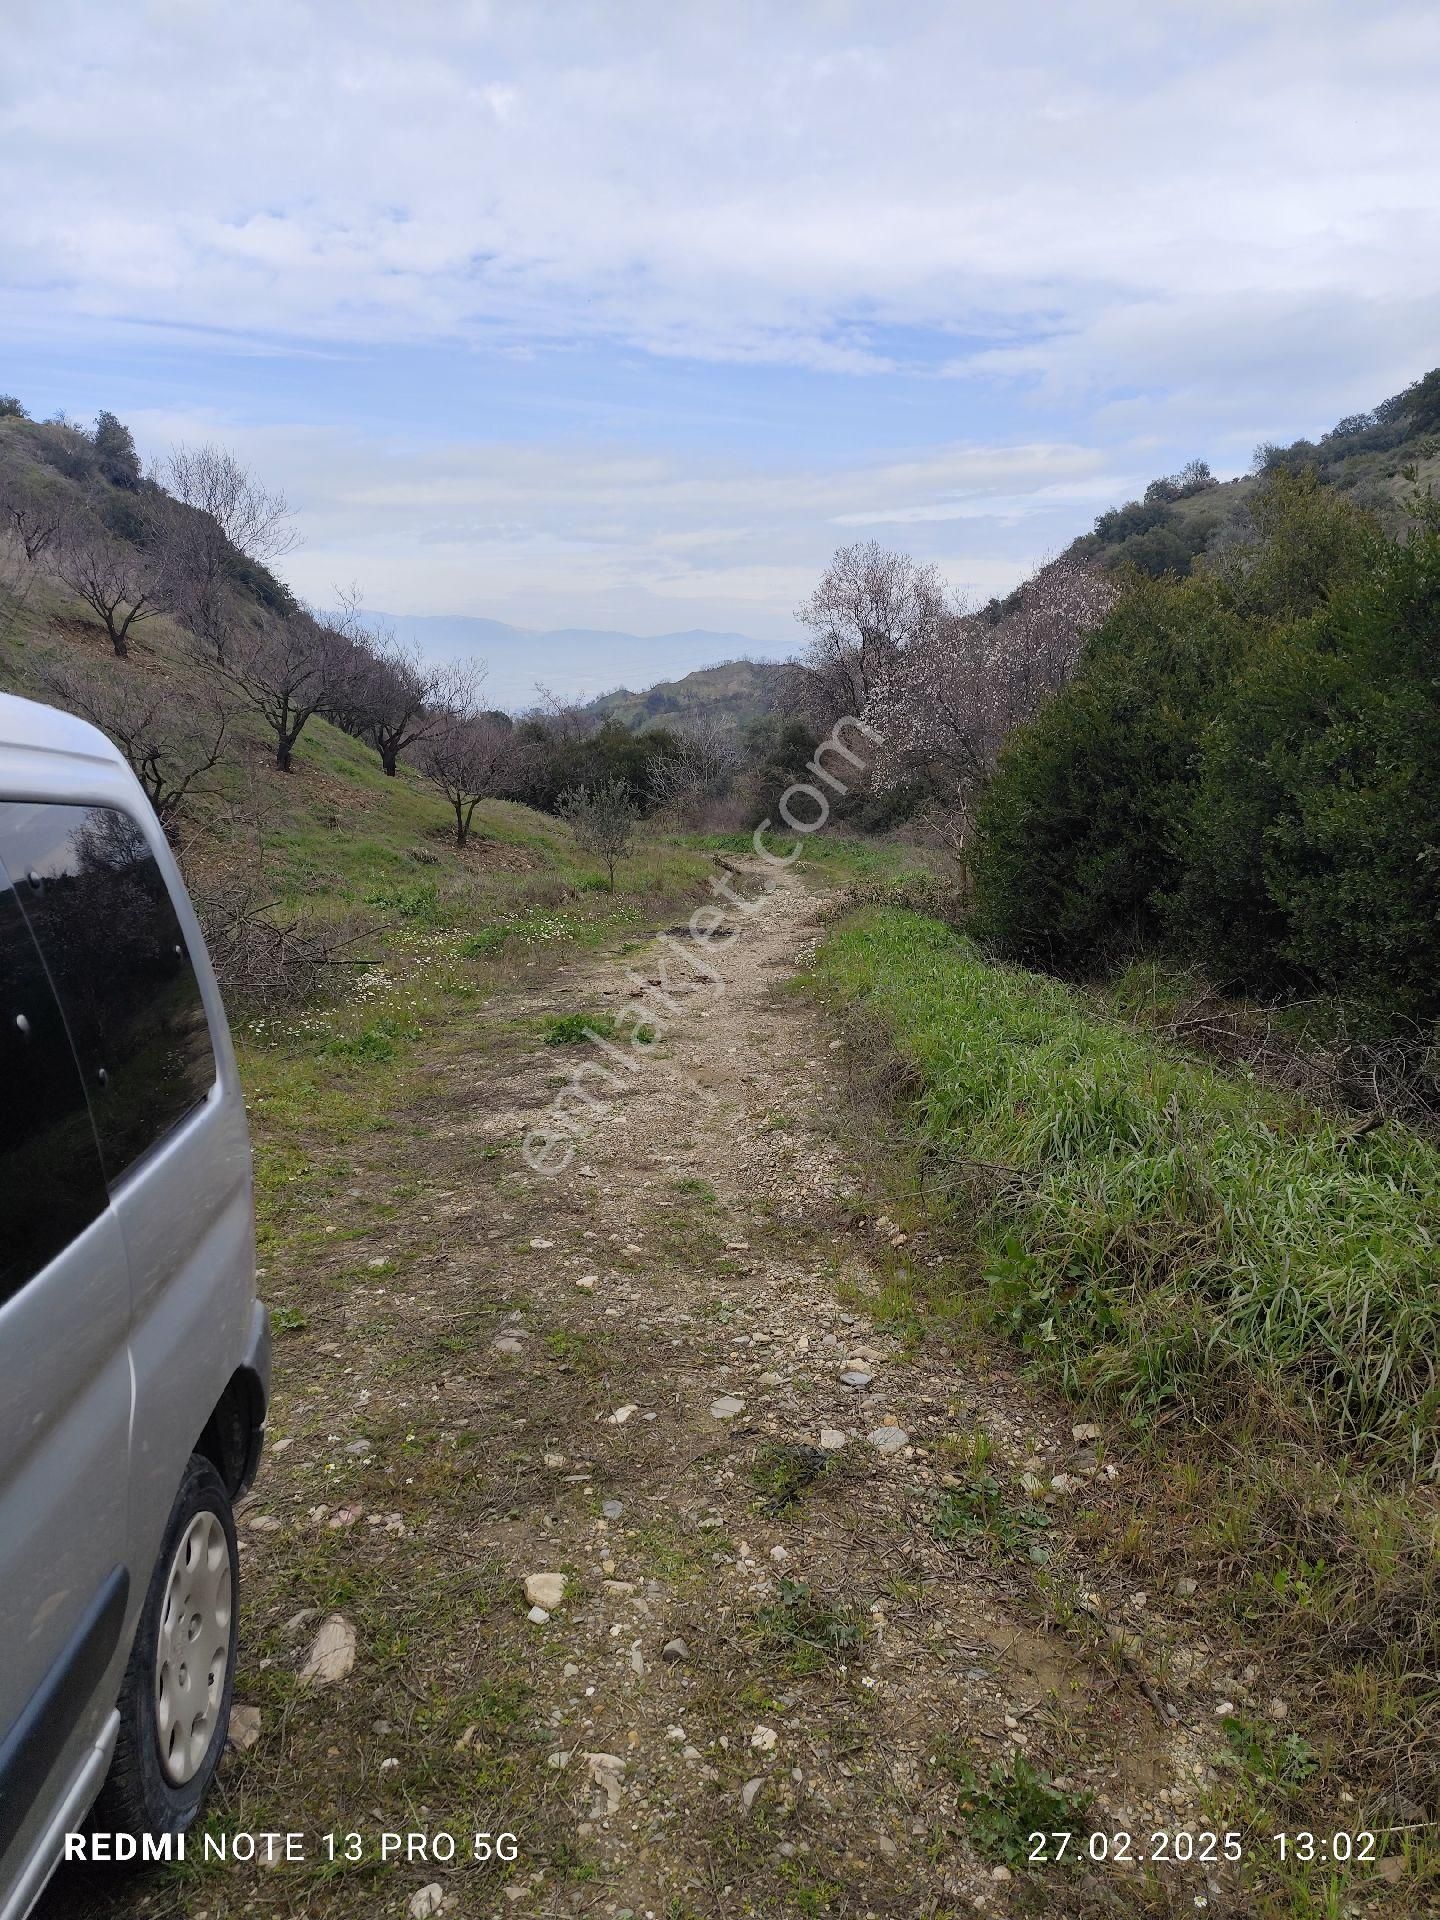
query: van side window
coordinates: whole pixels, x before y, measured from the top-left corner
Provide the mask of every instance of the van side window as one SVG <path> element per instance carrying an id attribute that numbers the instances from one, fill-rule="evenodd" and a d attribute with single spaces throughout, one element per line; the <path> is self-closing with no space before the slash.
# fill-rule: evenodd
<path id="1" fill-rule="evenodd" d="M 215 1062 L 196 976 L 163 876 L 138 824 L 119 809 L 7 801 L 0 808 L 0 851 L 60 1002 L 85 1087 L 107 1179 L 111 1183 L 204 1099 L 215 1081 Z"/>
<path id="2" fill-rule="evenodd" d="M 107 1194 L 85 1094 L 62 1017 L 8 875 L 0 867 L 0 1306 L 11 1297 L 107 1207 Z"/>

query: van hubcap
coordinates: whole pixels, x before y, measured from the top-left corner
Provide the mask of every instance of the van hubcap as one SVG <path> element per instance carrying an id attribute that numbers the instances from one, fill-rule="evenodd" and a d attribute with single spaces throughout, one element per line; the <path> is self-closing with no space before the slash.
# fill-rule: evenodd
<path id="1" fill-rule="evenodd" d="M 229 1663 L 232 1613 L 232 1580 L 228 1541 L 217 1515 L 204 1510 L 194 1516 L 179 1543 L 167 1579 L 158 1635 L 155 1692 L 156 1733 L 161 1764 L 166 1777 L 175 1785 L 187 1784 L 201 1768 L 215 1731 Z"/>

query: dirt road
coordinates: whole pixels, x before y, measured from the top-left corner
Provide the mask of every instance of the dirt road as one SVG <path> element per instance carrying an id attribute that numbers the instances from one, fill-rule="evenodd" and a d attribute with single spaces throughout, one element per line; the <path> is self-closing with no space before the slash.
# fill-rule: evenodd
<path id="1" fill-rule="evenodd" d="M 139 1880 L 127 1895 L 74 1876 L 56 1886 L 47 1913 L 258 1915 L 881 1915 L 1247 1912 L 1211 1867 L 1024 1867 L 1035 1828 L 1132 1835 L 1202 1828 L 1195 1783 L 1214 1739 L 1212 1687 L 1153 1677 L 1164 1603 L 1115 1591 L 1067 1546 L 1067 1517 L 1130 1468 L 995 1363 L 979 1372 L 930 1338 L 905 1343 L 868 1311 L 899 1264 L 944 1278 L 952 1254 L 891 1228 L 851 1159 L 850 1045 L 787 986 L 818 934 L 818 896 L 789 879 L 744 913 L 708 979 L 655 946 L 576 963 L 506 994 L 432 1039 L 424 1095 L 343 1144 L 317 1141 L 306 1196 L 263 1282 L 282 1322 L 272 1454 L 242 1517 L 248 1612 L 239 1701 L 258 1712 L 258 1736 L 224 1766 L 209 1832 L 298 1831 L 306 1858 L 272 1866 L 201 1864 Z M 567 1172 L 533 1172 L 515 1150 L 582 1059 L 616 1068 Z M 577 1011 L 619 1021 L 615 1054 L 545 1044 L 544 1020 Z M 661 1030 L 643 1061 L 624 1038 L 642 1005 Z M 475 1861 L 481 1831 L 514 1860 Z M 387 1860 L 384 1833 L 426 1836 Z"/>

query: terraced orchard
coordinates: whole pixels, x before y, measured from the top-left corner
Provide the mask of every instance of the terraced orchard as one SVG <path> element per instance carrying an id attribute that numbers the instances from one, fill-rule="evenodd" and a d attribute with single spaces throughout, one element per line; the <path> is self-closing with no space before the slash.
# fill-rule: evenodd
<path id="1" fill-rule="evenodd" d="M 1054 1392 L 987 1312 L 986 1270 L 1029 1276 L 1094 1188 L 1034 1187 L 1023 1157 L 1047 1152 L 1037 1105 L 1024 1142 L 926 1094 L 931 1061 L 884 990 L 916 956 L 862 950 L 842 928 L 816 958 L 825 896 L 795 878 L 766 888 L 751 875 L 697 968 L 673 939 L 584 953 L 558 948 L 408 1014 L 364 1054 L 302 1036 L 254 1037 L 247 1048 L 264 1206 L 263 1286 L 276 1314 L 277 1392 L 268 1462 L 241 1519 L 247 1616 L 234 1740 L 204 1831 L 216 1842 L 263 1830 L 302 1835 L 299 1857 L 268 1864 L 204 1861 L 122 1884 L 70 1873 L 51 1891 L 46 1914 L 172 1916 L 661 1916 L 1226 1915 L 1421 1911 L 1433 1862 L 1361 1753 L 1349 1802 L 1344 1751 L 1265 1612 L 1282 1560 L 1256 1541 L 1262 1492 L 1245 1492 L 1228 1540 L 1201 1454 L 1170 1443 L 1217 1412 L 1182 1368 L 1191 1402 L 1149 1401 L 1132 1371 L 1087 1372 L 1063 1287 L 1050 1333 L 1026 1306 L 1012 1331 L 1053 1366 Z M 1285 1407 L 1297 1452 L 1353 1417 L 1346 1383 L 1321 1373 Z M 1330 1606 L 1331 1547 L 1356 1487 L 1335 1467 L 1336 1506 L 1314 1508 L 1310 1591 Z M 1324 1818 L 1330 1831 L 1376 1829 L 1344 1869 L 1270 1837 Z M 563 1171 L 536 1171 L 520 1149 L 559 1096 L 577 1147 Z M 946 1155 L 969 1126 L 992 1184 L 963 1190 Z M 1379 1466 L 1392 1473 L 1410 1429 L 1390 1414 L 1369 1423 Z M 793 991 L 803 972 L 830 1002 Z M 916 1102 L 937 1131 L 917 1139 Z"/>

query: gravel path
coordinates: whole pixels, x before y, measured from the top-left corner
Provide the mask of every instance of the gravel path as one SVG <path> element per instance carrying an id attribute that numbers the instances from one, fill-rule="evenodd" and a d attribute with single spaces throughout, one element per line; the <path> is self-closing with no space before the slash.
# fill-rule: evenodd
<path id="1" fill-rule="evenodd" d="M 400 1916 L 698 1916 L 1245 1913 L 1244 1900 L 1204 1868 L 1023 1866 L 1032 1825 L 1133 1833 L 1196 1828 L 1219 1691 L 1242 1684 L 1167 1626 L 1160 1597 L 1120 1592 L 1069 1544 L 1066 1518 L 1130 1470 L 1099 1434 L 1027 1392 L 997 1355 L 970 1366 L 938 1339 L 901 1341 L 867 1310 L 901 1267 L 942 1282 L 951 1256 L 894 1228 L 864 1186 L 847 1080 L 866 1064 L 788 984 L 819 936 L 817 895 L 790 878 L 729 918 L 698 972 L 681 935 L 535 976 L 429 1041 L 423 1093 L 343 1143 L 315 1142 L 314 1198 L 265 1281 L 273 1300 L 304 1303 L 279 1345 L 273 1448 L 241 1524 L 247 1598 L 236 1740 L 210 1816 L 215 1830 L 304 1829 L 306 1861 L 114 1882 L 64 1879 L 47 1901 L 47 1920 L 70 1914 Z M 514 1832 L 513 1862 L 374 1857 L 382 1831 L 433 1833 Z M 565 1172 L 536 1173 L 517 1150 L 559 1095 L 585 1126 Z M 545 1045 L 543 1019 L 576 1011 L 612 1016 L 610 1049 Z M 363 1859 L 341 1873 L 319 1853 L 323 1831 L 358 1832 Z"/>

